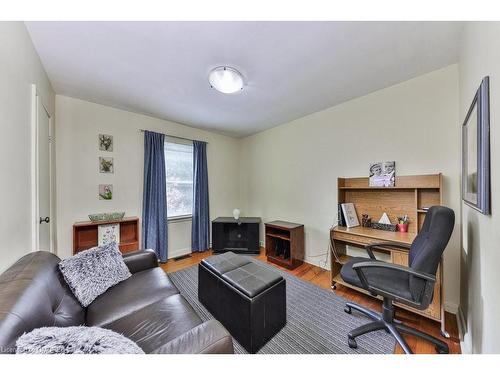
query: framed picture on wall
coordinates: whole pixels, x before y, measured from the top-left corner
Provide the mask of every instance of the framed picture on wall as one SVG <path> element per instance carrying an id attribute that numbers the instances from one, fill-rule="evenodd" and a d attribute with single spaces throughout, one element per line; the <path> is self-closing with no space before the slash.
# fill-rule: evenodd
<path id="1" fill-rule="evenodd" d="M 482 81 L 480 87 L 476 92 L 462 127 L 462 199 L 468 205 L 484 214 L 490 214 L 490 174 L 489 105 L 489 77 L 485 77 Z"/>

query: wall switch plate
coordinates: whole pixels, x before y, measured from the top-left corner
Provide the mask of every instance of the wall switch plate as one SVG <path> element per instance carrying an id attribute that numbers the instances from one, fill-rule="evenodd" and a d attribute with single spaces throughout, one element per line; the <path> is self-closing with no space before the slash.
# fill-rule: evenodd
<path id="1" fill-rule="evenodd" d="M 260 241 L 259 244 L 260 242 L 260 247 L 263 247 L 264 245 L 264 241 Z"/>

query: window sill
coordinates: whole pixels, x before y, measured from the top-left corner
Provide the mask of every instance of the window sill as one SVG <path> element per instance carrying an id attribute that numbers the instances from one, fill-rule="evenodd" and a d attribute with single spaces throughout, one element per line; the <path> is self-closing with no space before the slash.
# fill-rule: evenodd
<path id="1" fill-rule="evenodd" d="M 180 222 L 191 221 L 192 219 L 192 215 L 183 215 L 179 216 L 176 216 L 168 217 L 167 220 L 168 223 L 175 223 Z"/>

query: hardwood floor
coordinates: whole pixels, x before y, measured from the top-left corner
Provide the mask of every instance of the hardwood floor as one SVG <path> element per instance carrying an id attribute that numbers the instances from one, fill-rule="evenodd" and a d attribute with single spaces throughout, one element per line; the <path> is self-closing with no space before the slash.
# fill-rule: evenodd
<path id="1" fill-rule="evenodd" d="M 339 285 L 335 291 L 331 289 L 329 271 L 307 263 L 305 263 L 292 271 L 287 270 L 274 264 L 271 265 L 286 271 L 295 276 L 326 289 L 330 290 L 340 296 L 371 309 L 381 311 L 381 301 L 350 289 Z M 408 325 L 432 335 L 443 339 L 440 334 L 440 327 L 438 323 L 402 309 L 398 309 L 396 313 L 397 318 Z M 167 272 L 174 272 L 199 263 L 204 258 L 213 254 L 210 250 L 202 253 L 194 253 L 189 257 L 179 260 L 171 260 L 160 266 Z M 447 312 L 446 329 L 451 334 L 451 339 L 444 339 L 448 344 L 452 354 L 460 354 L 460 349 L 456 316 Z M 406 335 L 404 336 L 414 353 L 423 354 L 432 354 L 436 353 L 434 347 L 430 344 L 423 340 L 417 339 L 411 336 Z M 260 255 L 256 256 L 257 259 L 267 262 L 262 248 Z M 399 354 L 403 352 L 400 346 L 396 344 L 395 353 Z"/>

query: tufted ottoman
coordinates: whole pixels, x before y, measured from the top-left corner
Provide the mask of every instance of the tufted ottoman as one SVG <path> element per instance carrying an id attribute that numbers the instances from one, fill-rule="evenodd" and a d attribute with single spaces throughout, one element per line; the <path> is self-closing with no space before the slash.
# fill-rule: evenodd
<path id="1" fill-rule="evenodd" d="M 286 324 L 286 282 L 282 276 L 263 267 L 246 256 L 237 255 L 231 252 L 209 257 L 205 259 L 199 264 L 198 293 L 199 300 L 212 314 L 216 319 L 220 321 L 237 341 L 250 353 L 255 353 Z"/>

